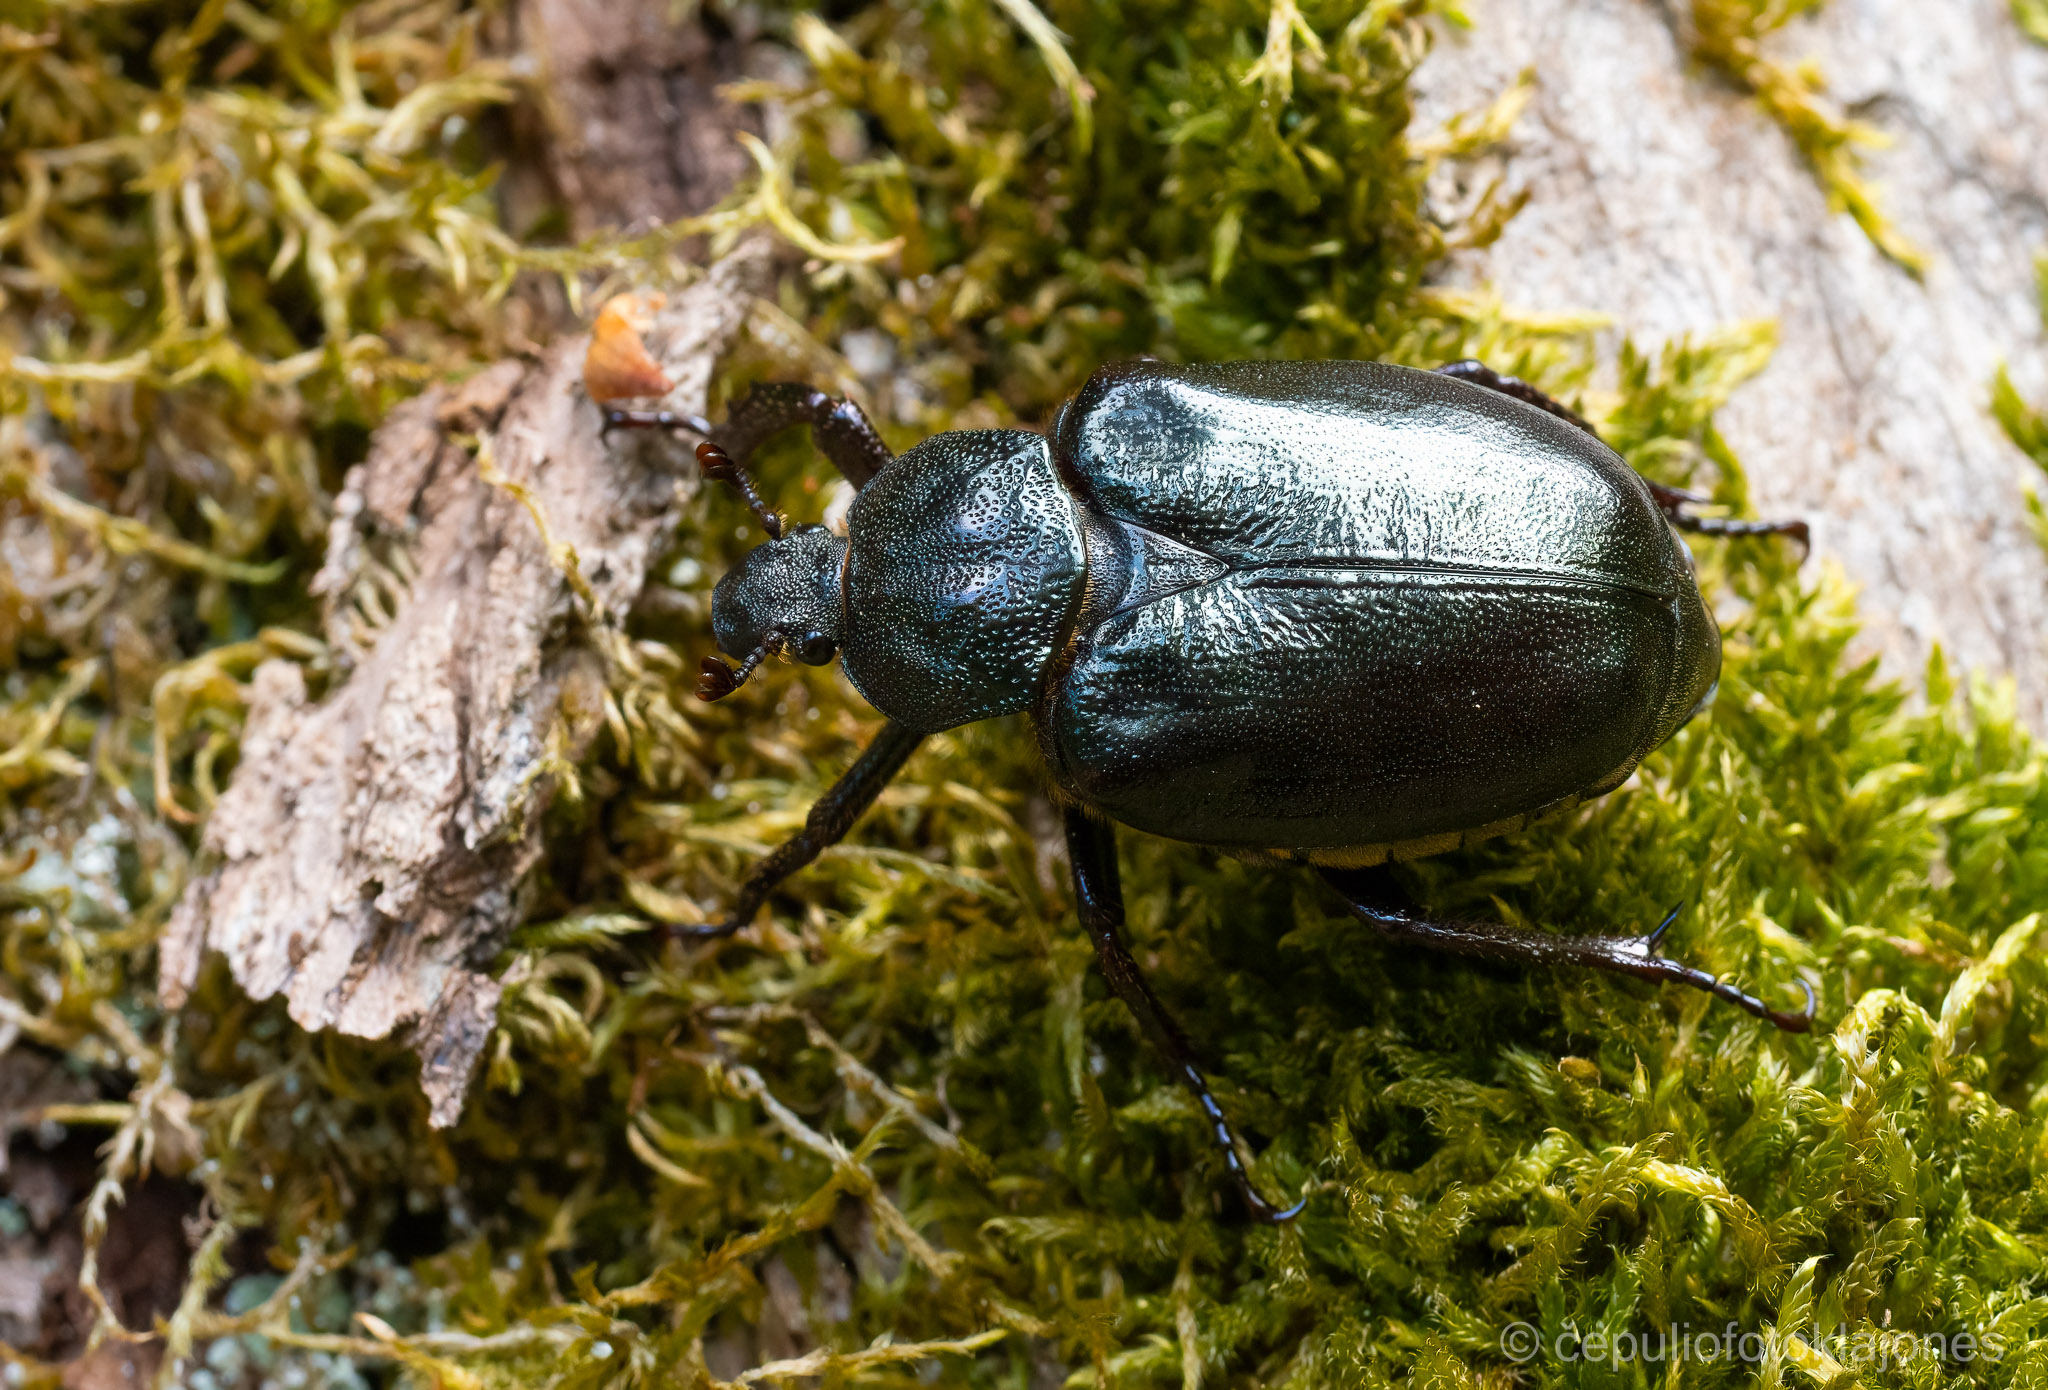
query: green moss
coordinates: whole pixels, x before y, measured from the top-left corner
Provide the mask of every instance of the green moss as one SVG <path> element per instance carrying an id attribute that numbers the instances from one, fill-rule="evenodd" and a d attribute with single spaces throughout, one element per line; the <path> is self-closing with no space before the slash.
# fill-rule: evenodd
<path id="1" fill-rule="evenodd" d="M 2024 33 L 2037 42 L 2048 44 L 2048 4 L 2040 0 L 2012 0 L 2011 6 L 2014 19 Z"/>
<path id="2" fill-rule="evenodd" d="M 66 185 L 10 228 L 4 284 L 57 287 L 68 313 L 18 293 L 0 323 L 60 373 L 15 361 L 14 472 L 7 519 L 41 518 L 80 566 L 132 554 L 104 625 L 84 621 L 64 594 L 7 604 L 0 767 L 0 1021 L 98 1076 L 110 1103 L 68 1117 L 112 1127 L 111 1180 L 192 1136 L 220 1213 L 174 1340 L 238 1332 L 245 1364 L 349 1384 L 351 1361 L 424 1385 L 694 1385 L 779 1356 L 827 1384 L 1723 1384 L 1836 1379 L 1818 1353 L 1779 1342 L 1762 1367 L 1509 1363 L 1500 1332 L 1789 1330 L 1996 1335 L 1999 1354 L 1946 1368 L 1894 1345 L 1865 1383 L 2020 1385 L 2042 1377 L 2048 999 L 2035 936 L 2048 887 L 2048 779 L 2005 694 L 1930 669 L 1918 704 L 1857 660 L 1846 594 L 1768 546 L 1699 550 L 1729 646 L 1720 701 L 1624 788 L 1560 824 L 1408 871 L 1431 905 L 1578 930 L 1645 924 L 1686 899 L 1674 949 L 1775 997 L 1812 982 L 1825 1030 L 1788 1038 L 1709 1000 L 1581 974 L 1499 974 L 1379 946 L 1307 879 L 1129 835 L 1122 850 L 1137 955 L 1205 1053 L 1269 1193 L 1309 1192 L 1305 1216 L 1277 1232 L 1242 1223 L 1199 1119 L 1100 984 L 1072 916 L 1025 730 L 1004 720 L 934 737 L 849 843 L 795 880 L 769 925 L 723 947 L 658 947 L 652 924 L 714 908 L 878 726 L 833 672 L 784 667 L 694 722 L 599 748 L 554 823 L 534 913 L 500 961 L 513 975 L 487 1075 L 457 1131 L 428 1132 L 409 1055 L 300 1032 L 211 973 L 176 1026 L 151 1006 L 152 940 L 181 881 L 195 815 L 234 755 L 240 679 L 269 650 L 320 663 L 303 600 L 327 490 L 392 392 L 493 352 L 500 312 L 477 295 L 524 263 L 573 270 L 623 254 L 500 251 L 461 141 L 379 159 L 360 136 L 297 175 L 328 220 L 380 236 L 375 201 L 478 218 L 473 261 L 400 234 L 337 280 L 298 256 L 210 325 L 202 243 L 111 172 Z M 780 19 L 812 64 L 763 179 L 697 228 L 776 223 L 816 261 L 790 273 L 724 382 L 880 360 L 872 403 L 898 443 L 948 425 L 1039 419 L 1100 362 L 1118 357 L 1381 356 L 1423 364 L 1471 352 L 1577 396 L 1639 468 L 1742 505 L 1742 475 L 1711 414 L 1770 351 L 1767 325 L 1626 353 L 1613 390 L 1591 389 L 1588 320 L 1531 319 L 1427 283 L 1446 248 L 1492 236 L 1510 205 L 1440 226 L 1421 202 L 1427 166 L 1497 137 L 1520 91 L 1427 148 L 1407 142 L 1406 77 L 1427 48 L 1426 4 L 1129 0 L 1053 6 L 1073 73 L 1017 3 L 952 2 Z M 209 151 L 283 149 L 359 80 L 372 107 L 464 73 L 466 11 L 374 5 L 351 11 L 172 6 L 48 10 L 5 101 L 122 65 L 85 126 L 3 109 L 16 149 L 139 140 L 151 108 L 224 123 Z M 664 639 L 705 652 L 704 595 L 738 548 L 729 502 L 707 495 L 677 538 Z M 290 229 L 224 202 L 206 217 L 223 285 L 279 263 Z M 825 506 L 824 468 L 794 441 L 764 460 L 763 487 L 805 521 Z M 276 1275 L 228 1266 L 231 1226 L 273 1252 Z M 107 520 L 65 521 L 41 486 L 91 498 Z M 23 239 L 61 205 L 77 232 Z M 10 215 L 38 206 L 27 181 L 5 186 Z"/>
<path id="3" fill-rule="evenodd" d="M 1926 271 L 1927 255 L 1888 223 L 1861 171 L 1857 147 L 1882 147 L 1890 139 L 1876 127 L 1843 116 L 1824 99 L 1825 80 L 1813 62 L 1791 67 L 1763 54 L 1762 41 L 1794 19 L 1819 9 L 1826 0 L 1692 0 L 1693 54 L 1753 96 L 1806 157 L 1836 210 L 1846 210 L 1878 249 L 1917 278 Z M 2025 22 L 2027 0 L 2015 0 L 2015 13 Z"/>
<path id="4" fill-rule="evenodd" d="M 2048 472 L 2048 418 L 2022 398 L 2002 365 L 1991 383 L 1990 410 L 2011 441 L 2043 470 Z M 2028 485 L 2023 494 L 2037 541 L 2048 551 L 2048 514 L 2036 488 Z M 2048 325 L 2048 254 L 2037 257 L 2036 266 L 2043 321 Z"/>
<path id="5" fill-rule="evenodd" d="M 2001 367 L 1992 381 L 1991 410 L 2009 438 L 2043 470 L 2048 472 L 2048 418 L 2025 402 L 2013 384 L 2005 368 Z M 2024 495 L 2037 540 L 2048 551 L 2048 516 L 2036 488 L 2028 486 Z"/>

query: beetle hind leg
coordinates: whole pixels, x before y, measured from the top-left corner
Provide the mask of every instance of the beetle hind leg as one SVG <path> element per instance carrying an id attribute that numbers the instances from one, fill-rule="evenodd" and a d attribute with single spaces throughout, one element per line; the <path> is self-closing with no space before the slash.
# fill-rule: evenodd
<path id="1" fill-rule="evenodd" d="M 1572 965 L 1598 969 L 1659 983 L 1674 983 L 1701 990 L 1789 1033 L 1807 1033 L 1814 1025 L 1816 1001 L 1811 986 L 1800 979 L 1806 1006 L 1796 1013 L 1775 1009 L 1720 978 L 1661 955 L 1662 940 L 1680 910 L 1675 907 L 1653 931 L 1636 936 L 1560 935 L 1488 922 L 1431 920 L 1403 905 L 1390 877 L 1382 870 L 1323 870 L 1322 877 L 1343 896 L 1352 913 L 1391 941 L 1473 958 L 1527 965 Z"/>
<path id="2" fill-rule="evenodd" d="M 1160 1004 L 1120 937 L 1125 918 L 1113 831 L 1070 807 L 1065 813 L 1065 831 L 1074 878 L 1077 909 L 1095 947 L 1101 971 L 1112 992 L 1126 1004 L 1151 1043 L 1193 1097 L 1252 1216 L 1273 1225 L 1291 1220 L 1305 1206 L 1306 1198 L 1284 1209 L 1274 1207 L 1255 1189 L 1239 1155 L 1237 1137 L 1196 1062 L 1185 1035 Z"/>
<path id="3" fill-rule="evenodd" d="M 1457 379 L 1522 401 L 1565 421 L 1597 439 L 1599 434 L 1584 417 L 1529 383 L 1519 378 L 1500 373 L 1476 359 L 1464 359 L 1431 369 L 1433 373 Z"/>

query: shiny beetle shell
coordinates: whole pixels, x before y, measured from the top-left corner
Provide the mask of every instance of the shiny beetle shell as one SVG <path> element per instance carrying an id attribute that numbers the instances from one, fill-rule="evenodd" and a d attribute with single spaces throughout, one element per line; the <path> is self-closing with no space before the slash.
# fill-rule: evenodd
<path id="1" fill-rule="evenodd" d="M 1262 362 L 1192 367 L 1145 362 L 1103 368 L 1061 409 L 1046 437 L 1013 430 L 938 435 L 890 462 L 858 497 L 845 542 L 829 542 L 840 576 L 838 613 L 803 618 L 840 642 L 849 679 L 885 714 L 925 733 L 1004 713 L 1031 711 L 1053 783 L 1066 796 L 1139 830 L 1248 853 L 1354 866 L 1448 848 L 1615 787 L 1709 697 L 1719 669 L 1720 641 L 1684 551 L 1639 476 L 1593 436 L 1520 401 L 1440 375 L 1368 362 Z M 774 621 L 766 612 L 724 622 L 742 642 Z"/>

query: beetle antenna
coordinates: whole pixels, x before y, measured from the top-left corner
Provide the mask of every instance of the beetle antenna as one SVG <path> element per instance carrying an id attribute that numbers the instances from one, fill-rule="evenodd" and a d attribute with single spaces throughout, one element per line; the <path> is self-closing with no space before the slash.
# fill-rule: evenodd
<path id="1" fill-rule="evenodd" d="M 732 486 L 738 491 L 771 539 L 780 539 L 784 532 L 781 517 L 767 506 L 756 490 L 751 477 L 743 465 L 733 460 L 720 445 L 708 439 L 696 446 L 696 458 L 705 477 Z"/>
<path id="2" fill-rule="evenodd" d="M 732 459 L 725 449 L 709 438 L 712 428 L 708 421 L 696 415 L 665 410 L 639 410 L 607 407 L 599 436 L 606 440 L 615 429 L 684 429 L 707 437 L 696 447 L 695 456 L 705 477 L 735 487 L 772 539 L 780 539 L 783 533 L 782 519 L 761 498 L 744 466 Z"/>
<path id="3" fill-rule="evenodd" d="M 767 656 L 783 650 L 786 640 L 780 631 L 771 629 L 764 637 L 764 641 L 745 657 L 736 668 L 717 656 L 706 656 L 700 663 L 696 696 L 706 702 L 715 702 L 729 696 L 747 681 Z"/>

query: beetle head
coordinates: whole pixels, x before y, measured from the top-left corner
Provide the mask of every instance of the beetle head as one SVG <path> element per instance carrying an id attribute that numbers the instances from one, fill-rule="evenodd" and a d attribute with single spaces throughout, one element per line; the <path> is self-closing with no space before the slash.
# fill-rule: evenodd
<path id="1" fill-rule="evenodd" d="M 712 600 L 713 633 L 721 650 L 742 662 L 737 671 L 712 657 L 703 662 L 698 695 L 712 701 L 736 690 L 768 654 L 784 654 L 810 665 L 823 665 L 835 657 L 845 628 L 840 578 L 848 543 L 822 526 L 807 524 L 756 547 L 717 583 Z"/>

